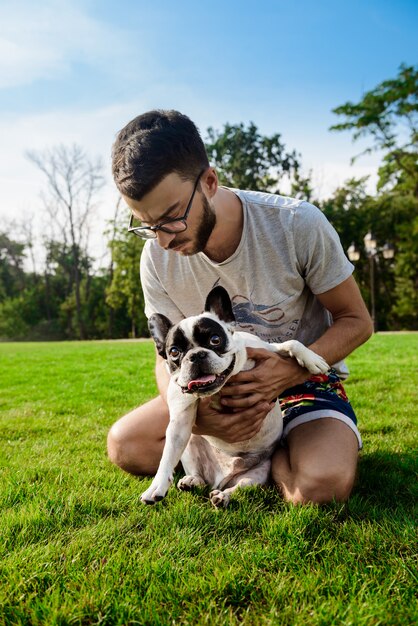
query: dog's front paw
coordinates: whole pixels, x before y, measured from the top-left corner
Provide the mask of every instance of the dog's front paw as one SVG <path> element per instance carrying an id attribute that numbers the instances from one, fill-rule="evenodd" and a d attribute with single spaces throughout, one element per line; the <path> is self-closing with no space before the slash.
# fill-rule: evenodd
<path id="1" fill-rule="evenodd" d="M 229 505 L 230 498 L 229 494 L 219 490 L 213 490 L 210 494 L 210 500 L 212 504 L 216 508 L 225 508 Z"/>
<path id="2" fill-rule="evenodd" d="M 200 487 L 206 484 L 204 480 L 198 476 L 186 475 L 177 482 L 177 488 L 181 490 L 186 491 L 190 490 L 195 487 Z"/>
<path id="3" fill-rule="evenodd" d="M 310 374 L 324 374 L 329 371 L 330 367 L 325 360 L 321 356 L 310 350 L 309 352 L 302 355 L 294 355 L 298 363 L 303 367 L 309 370 Z"/>
<path id="4" fill-rule="evenodd" d="M 151 485 L 141 496 L 141 501 L 146 504 L 152 505 L 161 500 L 165 497 L 170 486 L 171 480 L 157 481 L 154 479 Z"/>

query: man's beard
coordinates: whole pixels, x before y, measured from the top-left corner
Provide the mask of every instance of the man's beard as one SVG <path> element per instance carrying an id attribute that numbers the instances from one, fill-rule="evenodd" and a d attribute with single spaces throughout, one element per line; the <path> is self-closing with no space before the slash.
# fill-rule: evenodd
<path id="1" fill-rule="evenodd" d="M 194 236 L 193 248 L 184 252 L 185 256 L 193 255 L 203 251 L 204 250 L 216 224 L 216 215 L 214 211 L 211 207 L 206 197 L 202 193 L 202 200 L 203 210 L 201 223 L 200 223 Z M 174 240 L 170 246 L 174 248 L 182 244 L 182 242 Z M 186 239 L 184 243 L 188 243 Z"/>
<path id="2" fill-rule="evenodd" d="M 206 197 L 202 193 L 203 197 L 202 196 L 203 211 L 202 220 L 198 228 L 196 235 L 196 239 L 192 254 L 195 254 L 204 250 L 216 224 L 216 215 L 214 211 L 211 207 Z"/>

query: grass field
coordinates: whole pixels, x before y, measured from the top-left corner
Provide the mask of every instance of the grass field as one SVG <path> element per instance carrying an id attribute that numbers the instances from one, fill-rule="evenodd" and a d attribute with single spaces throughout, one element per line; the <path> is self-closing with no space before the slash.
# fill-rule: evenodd
<path id="1" fill-rule="evenodd" d="M 118 624 L 176 624 L 403 625 L 417 623 L 416 549 L 416 430 L 418 334 L 377 335 L 348 359 L 352 374 L 346 386 L 357 414 L 364 443 L 357 484 L 348 505 L 294 507 L 283 502 L 274 488 L 243 490 L 226 511 L 212 509 L 205 493 L 193 494 L 171 490 L 166 500 L 152 508 L 139 504 L 139 495 L 150 479 L 137 480 L 110 465 L 105 454 L 106 431 L 117 417 L 155 394 L 153 375 L 153 346 L 148 342 L 109 342 L 0 345 L 0 488 L 0 624 Z"/>

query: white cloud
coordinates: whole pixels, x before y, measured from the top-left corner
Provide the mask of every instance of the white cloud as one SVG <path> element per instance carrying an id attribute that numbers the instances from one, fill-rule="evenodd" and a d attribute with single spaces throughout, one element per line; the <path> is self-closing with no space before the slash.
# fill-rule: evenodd
<path id="1" fill-rule="evenodd" d="M 115 51 L 123 55 L 124 43 L 117 30 L 88 16 L 75 2 L 70 3 L 62 0 L 45 0 L 41 3 L 28 0 L 18 0 L 13 3 L 8 2 L 0 4 L 0 88 L 9 88 L 33 83 L 37 80 L 61 77 L 70 71 L 72 62 L 81 61 L 88 64 L 105 66 L 115 57 Z"/>
<path id="2" fill-rule="evenodd" d="M 342 160 L 333 162 L 325 161 L 316 163 L 313 167 L 313 177 L 312 175 L 313 184 L 319 198 L 324 199 L 330 197 L 337 188 L 342 186 L 348 179 L 368 177 L 366 188 L 367 192 L 371 194 L 375 193 L 377 181 L 377 166 L 356 164 L 350 165 Z"/>

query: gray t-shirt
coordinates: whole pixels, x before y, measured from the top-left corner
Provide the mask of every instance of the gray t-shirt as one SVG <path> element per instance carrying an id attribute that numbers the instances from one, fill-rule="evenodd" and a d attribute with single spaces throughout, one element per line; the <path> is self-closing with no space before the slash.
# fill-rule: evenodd
<path id="1" fill-rule="evenodd" d="M 231 189 L 241 201 L 243 208 L 243 230 L 241 240 L 233 255 L 221 263 L 214 262 L 202 253 L 187 257 L 161 248 L 155 239 L 146 243 L 141 258 L 141 281 L 145 298 L 145 313 L 147 317 L 156 312 L 162 313 L 175 323 L 186 317 L 202 312 L 207 295 L 214 286 L 220 284 L 227 290 L 231 298 L 238 329 L 254 333 L 267 342 L 280 342 L 295 338 L 308 346 L 319 338 L 332 323 L 332 317 L 315 296 L 336 287 L 352 274 L 354 267 L 345 256 L 337 233 L 318 208 L 306 202 L 272 194 Z M 344 379 L 349 374 L 344 362 L 333 365 Z"/>

